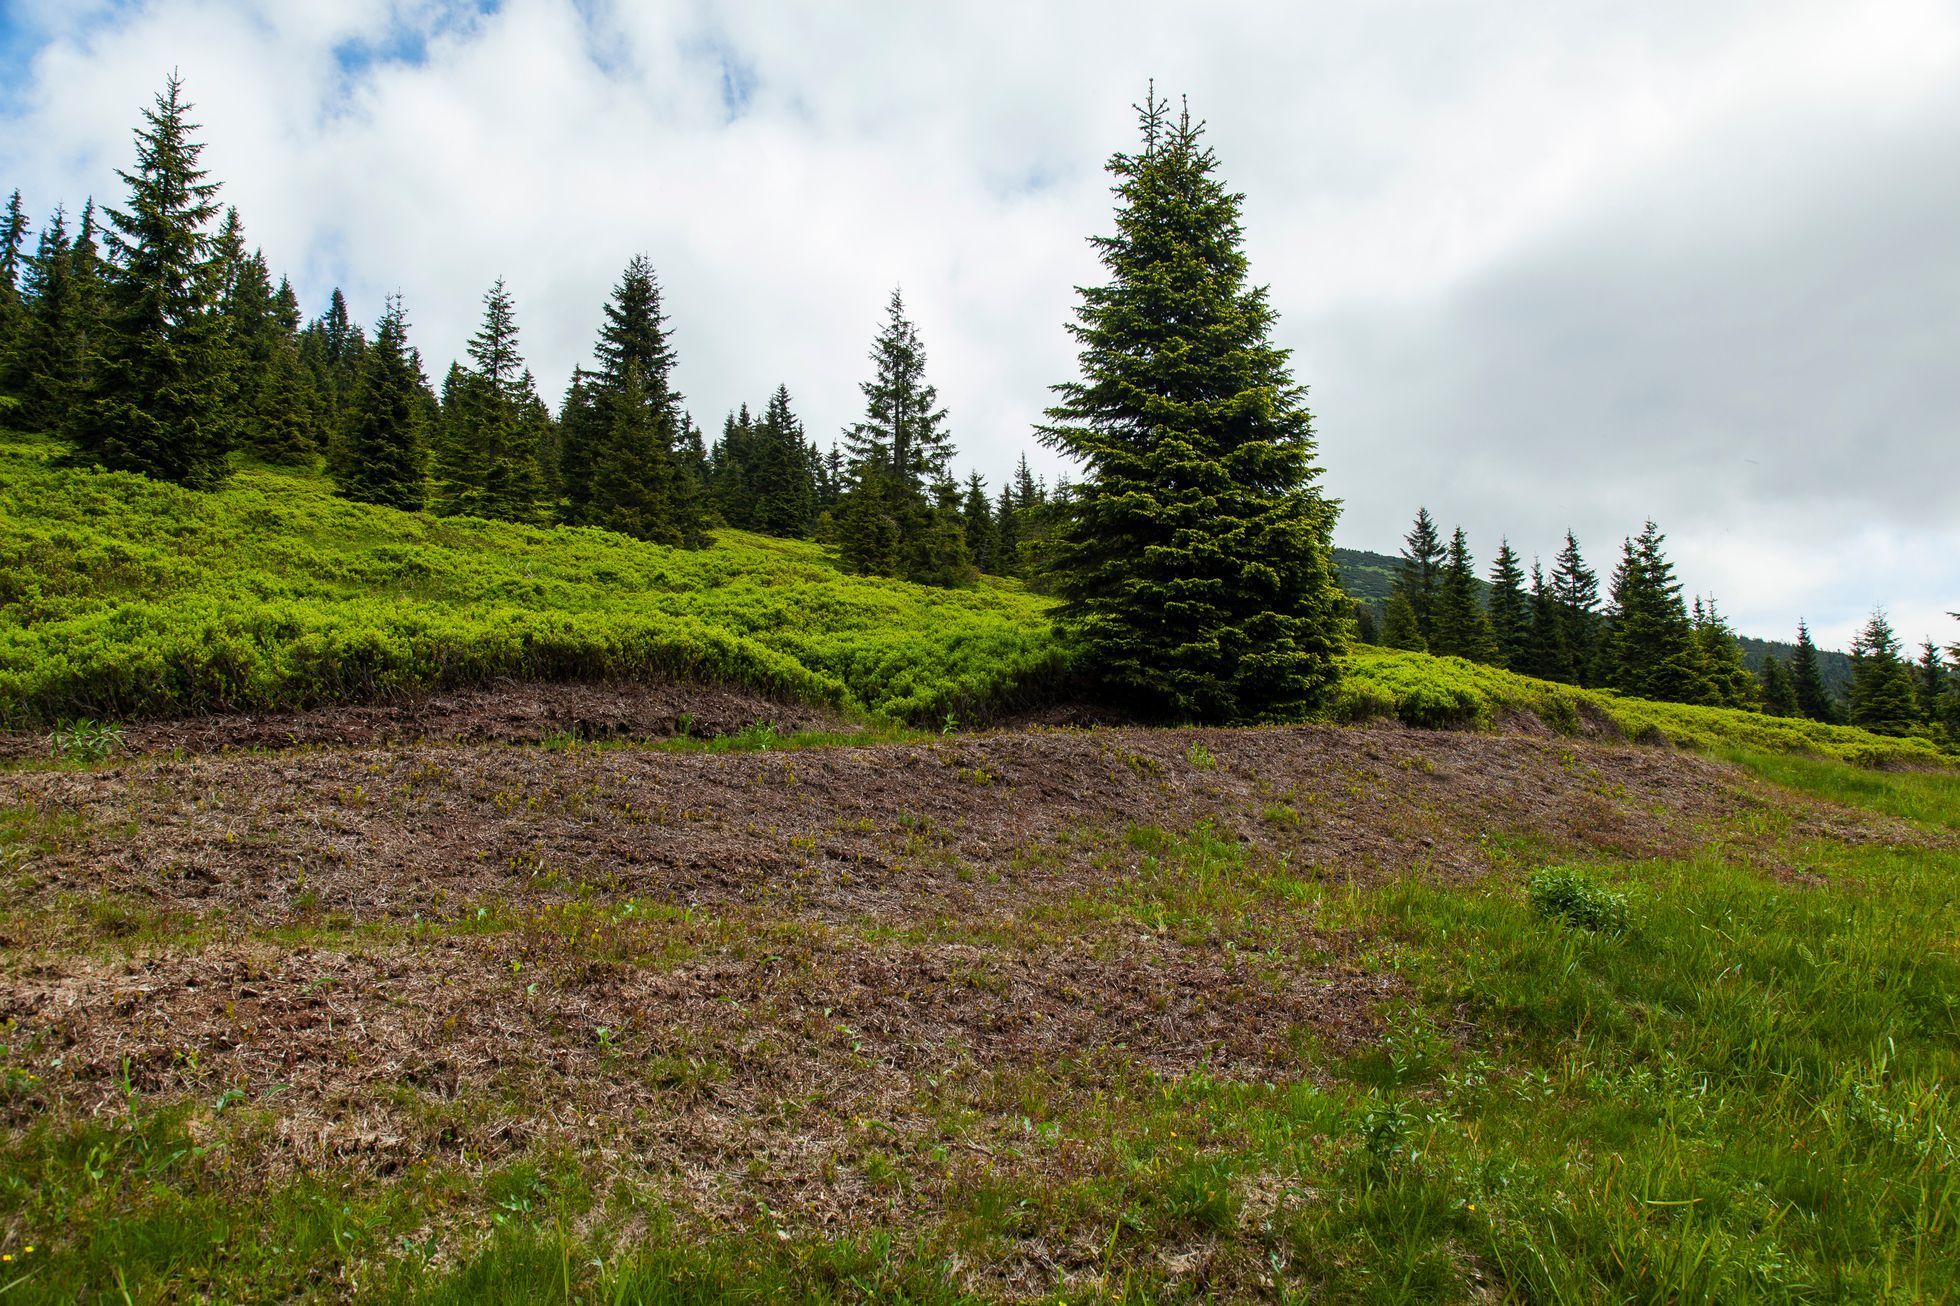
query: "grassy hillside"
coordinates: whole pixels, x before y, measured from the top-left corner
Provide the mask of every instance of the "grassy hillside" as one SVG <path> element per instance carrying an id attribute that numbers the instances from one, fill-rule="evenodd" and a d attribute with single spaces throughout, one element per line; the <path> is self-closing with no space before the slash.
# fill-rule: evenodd
<path id="1" fill-rule="evenodd" d="M 1527 716 L 1561 733 L 1607 735 L 1718 752 L 1731 749 L 1816 754 L 1867 766 L 1938 765 L 1942 756 L 1930 738 L 1888 738 L 1859 729 L 1718 708 L 1661 703 L 1543 681 L 1459 659 L 1364 647 L 1344 659 L 1344 674 L 1329 712 L 1338 719 L 1356 721 L 1385 717 L 1424 727 L 1488 728 Z"/>
<path id="2" fill-rule="evenodd" d="M 732 684 L 789 699 L 932 727 L 1047 701 L 1066 690 L 1069 671 L 1048 619 L 1049 602 L 1008 581 L 951 591 L 842 575 L 819 546 L 727 531 L 698 553 L 661 548 L 600 531 L 442 519 L 349 503 L 334 496 L 316 475 L 247 467 L 222 491 L 201 495 L 133 476 L 55 468 L 52 445 L 23 436 L 0 436 L 0 725 L 29 726 L 79 715 L 112 720 L 217 710 L 298 708 L 514 678 L 569 680 L 662 675 Z M 1455 660 L 1361 648 L 1349 658 L 1329 715 L 1347 721 L 1389 716 L 1419 726 L 1486 728 L 1529 713 L 1558 731 L 1621 734 L 1703 748 L 1739 747 L 1817 752 L 1873 764 L 1932 762 L 1932 744 L 1740 713 L 1648 703 L 1542 682 Z"/>
<path id="3" fill-rule="evenodd" d="M 513 677 L 553 679 L 660 673 L 730 682 L 798 699 L 935 724 L 948 713 L 965 716 L 1042 695 L 1062 670 L 1040 600 L 1004 583 L 946 591 L 840 575 L 815 545 L 726 532 L 701 553 L 655 548 L 604 531 L 530 528 L 465 519 L 438 519 L 341 501 L 319 479 L 279 470 L 242 470 L 224 491 L 201 495 L 133 476 L 51 468 L 51 444 L 0 436 L 0 723 L 23 724 L 77 714 L 112 718 L 229 708 L 281 708 Z"/>

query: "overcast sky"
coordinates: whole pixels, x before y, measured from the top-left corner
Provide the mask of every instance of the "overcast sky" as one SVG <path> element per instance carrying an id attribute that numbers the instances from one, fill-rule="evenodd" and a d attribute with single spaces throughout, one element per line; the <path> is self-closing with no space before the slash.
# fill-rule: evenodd
<path id="1" fill-rule="evenodd" d="M 1589 0 L 1242 2 L 691 3 L 204 0 L 0 0 L 0 190 L 18 185 L 38 221 L 56 202 L 118 197 L 136 115 L 174 66 L 183 72 L 223 194 L 314 314 L 339 284 L 364 322 L 399 288 L 433 374 L 461 352 L 493 278 L 508 279 L 529 359 L 552 402 L 589 350 L 605 295 L 632 254 L 647 252 L 663 281 L 690 409 L 705 427 L 786 382 L 811 432 L 824 440 L 857 414 L 868 343 L 895 284 L 918 320 L 965 465 L 996 482 L 1024 450 L 1048 474 L 1057 464 L 1028 435 L 1052 384 L 1072 375 L 1071 288 L 1099 275 L 1085 238 L 1111 226 L 1106 156 L 1131 145 L 1146 78 L 1206 119 L 1224 179 L 1244 193 L 1248 249 L 1315 410 L 1327 491 L 1345 501 L 1338 543 L 1393 552 L 1418 503 L 1468 531 L 1482 567 L 1500 538 L 1549 559 L 1569 523 L 1604 578 L 1625 535 L 1656 518 L 1689 589 L 1714 594 L 1742 632 L 1784 638 L 1804 614 L 1823 643 L 1841 646 L 1876 603 L 1909 642 L 1960 635 L 1947 611 L 1960 606 L 1960 3 L 1950 0 L 1593 3 Z"/>

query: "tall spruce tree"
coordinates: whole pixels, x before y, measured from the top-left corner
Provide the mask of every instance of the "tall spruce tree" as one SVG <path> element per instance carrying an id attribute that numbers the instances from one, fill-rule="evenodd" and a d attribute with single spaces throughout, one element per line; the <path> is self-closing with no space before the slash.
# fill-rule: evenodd
<path id="1" fill-rule="evenodd" d="M 654 394 L 642 384 L 639 360 L 628 357 L 621 365 L 617 380 L 608 383 L 601 392 L 600 405 L 607 424 L 593 457 L 587 515 L 592 524 L 656 543 L 680 547 L 698 547 L 700 534 L 692 481 L 679 464 L 669 443 L 669 425 Z"/>
<path id="2" fill-rule="evenodd" d="M 843 433 L 855 469 L 880 450 L 883 463 L 901 491 L 923 498 L 926 486 L 944 472 L 953 452 L 946 411 L 939 406 L 936 389 L 925 380 L 926 354 L 915 324 L 906 316 L 901 293 L 895 288 L 888 303 L 886 321 L 875 339 L 870 356 L 875 375 L 860 385 L 866 404 L 866 415 Z"/>
<path id="3" fill-rule="evenodd" d="M 1700 673 L 1700 658 L 1680 585 L 1661 547 L 1665 537 L 1650 520 L 1639 537 L 1625 540 L 1623 556 L 1612 580 L 1610 624 L 1604 651 L 1607 685 L 1625 694 L 1656 700 L 1686 703 L 1702 702 L 1708 692 Z"/>
<path id="4" fill-rule="evenodd" d="M 436 506 L 440 512 L 523 522 L 539 519 L 545 479 L 539 457 L 540 417 L 549 422 L 521 357 L 514 305 L 501 277 L 486 294 L 483 324 L 467 346 L 474 367 L 460 374 L 454 370 L 445 388 L 442 429 L 436 462 Z"/>
<path id="5" fill-rule="evenodd" d="M 612 393 L 622 388 L 628 365 L 636 370 L 639 402 L 646 409 L 659 465 L 657 478 L 669 482 L 654 498 L 690 520 L 674 522 L 674 533 L 685 538 L 698 534 L 691 478 L 685 487 L 676 479 L 683 475 L 678 452 L 683 434 L 682 396 L 672 387 L 672 372 L 678 358 L 668 330 L 659 283 L 646 256 L 637 254 L 628 264 L 603 310 L 604 319 L 595 348 L 598 365 L 581 400 L 589 405 L 583 413 L 567 405 L 561 425 L 560 479 L 567 521 L 584 522 L 595 492 L 592 479 L 598 446 L 611 432 L 638 432 L 638 419 L 620 425 L 606 410 Z M 643 448 L 637 433 L 628 442 Z M 636 497 L 644 495 L 644 487 L 630 492 Z M 613 466 L 631 466 L 615 457 Z"/>
<path id="6" fill-rule="evenodd" d="M 136 132 L 137 156 L 134 171 L 118 173 L 130 189 L 126 208 L 108 210 L 108 264 L 99 347 L 92 349 L 88 387 L 70 428 L 80 459 L 197 488 L 213 487 L 226 477 L 228 452 L 223 392 L 228 371 L 223 326 L 217 312 L 223 268 L 213 257 L 209 223 L 217 211 L 216 184 L 207 181 L 181 80 L 173 73 Z"/>
<path id="7" fill-rule="evenodd" d="M 1600 648 L 1601 621 L 1598 609 L 1600 595 L 1597 575 L 1584 562 L 1576 536 L 1569 528 L 1562 546 L 1553 563 L 1551 593 L 1557 608 L 1561 629 L 1557 643 L 1564 653 L 1564 664 L 1552 679 L 1584 685 L 1599 684 L 1598 667 Z"/>
<path id="8" fill-rule="evenodd" d="M 1406 537 L 1393 590 L 1402 595 L 1414 619 L 1417 633 L 1423 638 L 1425 648 L 1434 642 L 1435 614 L 1443 567 L 1447 556 L 1447 550 L 1426 507 L 1420 507 L 1413 526 Z"/>
<path id="9" fill-rule="evenodd" d="M 1526 662 L 1531 630 L 1531 613 L 1524 586 L 1525 577 L 1518 556 L 1506 539 L 1502 539 L 1492 567 L 1488 603 L 1489 624 L 1496 647 L 1498 664 L 1514 670 L 1522 670 Z"/>
<path id="10" fill-rule="evenodd" d="M 1878 733 L 1901 735 L 1909 732 L 1919 717 L 1912 670 L 1900 657 L 1900 645 L 1882 610 L 1875 610 L 1851 647 L 1853 673 L 1848 708 L 1849 723 Z"/>
<path id="11" fill-rule="evenodd" d="M 1334 657 L 1345 644 L 1347 600 L 1335 580 L 1330 536 L 1337 507 L 1318 492 L 1311 419 L 1284 350 L 1271 343 L 1274 314 L 1265 288 L 1250 286 L 1240 218 L 1242 198 L 1217 181 L 1215 158 L 1187 110 L 1173 120 L 1152 93 L 1140 108 L 1142 149 L 1109 160 L 1119 199 L 1115 234 L 1092 241 L 1110 280 L 1084 289 L 1070 331 L 1080 346 L 1081 379 L 1061 384 L 1040 437 L 1084 466 L 1084 479 L 1069 492 L 1053 572 L 1062 620 L 1084 654 L 1084 664 L 1110 692 L 1176 717 L 1229 721 L 1296 716 L 1317 704 L 1336 675 Z"/>
<path id="12" fill-rule="evenodd" d="M 1834 723 L 1842 719 L 1838 706 L 1823 677 L 1817 648 L 1804 621 L 1800 619 L 1790 667 L 1793 692 L 1799 716 L 1816 721 Z"/>
<path id="13" fill-rule="evenodd" d="M 28 224 L 20 190 L 15 189 L 11 194 L 4 213 L 0 213 L 0 367 L 4 365 L 14 348 L 25 322 L 22 287 L 23 273 L 26 263 L 25 248 L 28 235 Z"/>
<path id="14" fill-rule="evenodd" d="M 405 314 L 399 294 L 389 298 L 370 347 L 362 353 L 360 382 L 348 418 L 346 471 L 339 485 L 341 493 L 355 500 L 409 510 L 422 509 L 427 494 L 427 460 L 424 407 L 421 400 L 426 384 L 418 361 L 407 344 Z"/>

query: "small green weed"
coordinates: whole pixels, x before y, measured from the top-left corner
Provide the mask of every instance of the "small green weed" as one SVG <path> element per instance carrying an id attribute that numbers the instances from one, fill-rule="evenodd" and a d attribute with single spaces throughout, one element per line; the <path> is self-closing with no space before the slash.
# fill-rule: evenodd
<path id="1" fill-rule="evenodd" d="M 1567 867 L 1549 867 L 1533 873 L 1527 883 L 1527 894 L 1534 908 L 1543 916 L 1594 932 L 1616 934 L 1624 932 L 1629 925 L 1629 910 L 1625 895 L 1598 884 L 1581 869 Z"/>
<path id="2" fill-rule="evenodd" d="M 76 718 L 59 724 L 49 735 L 50 752 L 57 758 L 88 764 L 98 763 L 121 751 L 124 746 L 123 728 L 119 723 L 98 721 L 90 718 Z"/>

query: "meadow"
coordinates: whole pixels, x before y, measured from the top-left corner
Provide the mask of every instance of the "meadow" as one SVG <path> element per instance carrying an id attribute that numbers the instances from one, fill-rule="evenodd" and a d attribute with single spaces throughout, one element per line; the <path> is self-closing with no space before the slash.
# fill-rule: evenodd
<path id="1" fill-rule="evenodd" d="M 313 476 L 250 466 L 212 495 L 52 465 L 44 442 L 0 442 L 0 720 L 39 746 L 0 758 L 0 1300 L 23 1301 L 341 1300 L 663 1302 L 744 1300 L 1943 1301 L 1960 1293 L 1954 1078 L 1960 1066 L 1960 775 L 1926 740 L 1621 698 L 1424 655 L 1355 647 L 1322 722 L 1239 729 L 976 730 L 1076 692 L 1044 599 L 1010 582 L 946 591 L 843 576 L 819 546 L 729 532 L 692 554 L 592 532 L 430 518 L 340 502 Z M 690 681 L 768 696 L 715 699 L 719 734 L 593 739 L 550 726 L 552 704 L 610 694 L 563 684 L 469 740 L 452 727 L 530 683 L 646 679 L 645 720 L 685 707 Z M 145 718 L 360 704 L 438 728 L 284 740 L 257 722 L 234 750 L 223 716 L 142 747 Z M 415 717 L 419 694 L 472 687 L 482 696 Z"/>
<path id="2" fill-rule="evenodd" d="M 731 683 L 779 697 L 938 726 L 949 716 L 971 718 L 1047 697 L 1066 668 L 1042 616 L 1046 604 L 1007 583 L 950 591 L 842 575 L 816 545 L 725 531 L 703 552 L 662 549 L 607 532 L 434 518 L 337 499 L 322 478 L 282 469 L 243 468 L 226 489 L 204 495 L 136 476 L 50 467 L 55 446 L 17 435 L 0 444 L 0 725 L 41 725 L 70 716 L 109 719 L 243 709 L 290 709 L 508 679 L 577 680 L 653 676 Z"/>
<path id="3" fill-rule="evenodd" d="M 577 745 L 276 754 L 0 773 L 0 849 L 11 891 L 0 921 L 10 993 L 0 1050 L 0 1289 L 9 1300 L 842 1301 L 1944 1301 L 1960 1290 L 1960 1124 L 1949 1087 L 1960 1070 L 1960 788 L 1951 772 L 1872 771 L 1829 758 L 1738 752 L 1719 764 L 1657 749 L 1383 727 L 1020 734 L 863 747 L 708 753 Z M 1058 797 L 1051 778 L 1104 775 L 1092 797 Z M 414 849 L 398 866 L 375 832 L 407 826 Z M 329 848 L 350 838 L 370 851 L 336 872 Z"/>
<path id="4" fill-rule="evenodd" d="M 1079 692 L 1044 598 L 1014 582 L 987 578 L 971 589 L 937 589 L 842 574 L 822 546 L 723 530 L 705 551 L 668 550 L 599 530 L 533 527 L 407 513 L 343 501 L 316 474 L 247 466 L 221 491 L 199 494 L 131 475 L 58 468 L 52 442 L 0 432 L 0 726 L 43 730 L 58 723 L 400 699 L 425 691 L 515 679 L 580 681 L 648 677 L 726 684 L 876 722 L 942 730 L 1054 704 Z M 1652 703 L 1543 682 L 1459 660 L 1356 647 L 1325 716 L 1345 722 L 1387 717 L 1422 727 L 1487 728 L 1528 716 L 1561 733 L 1601 732 L 1692 747 L 1811 752 L 1873 765 L 1936 765 L 1933 743 L 1725 710 Z"/>

